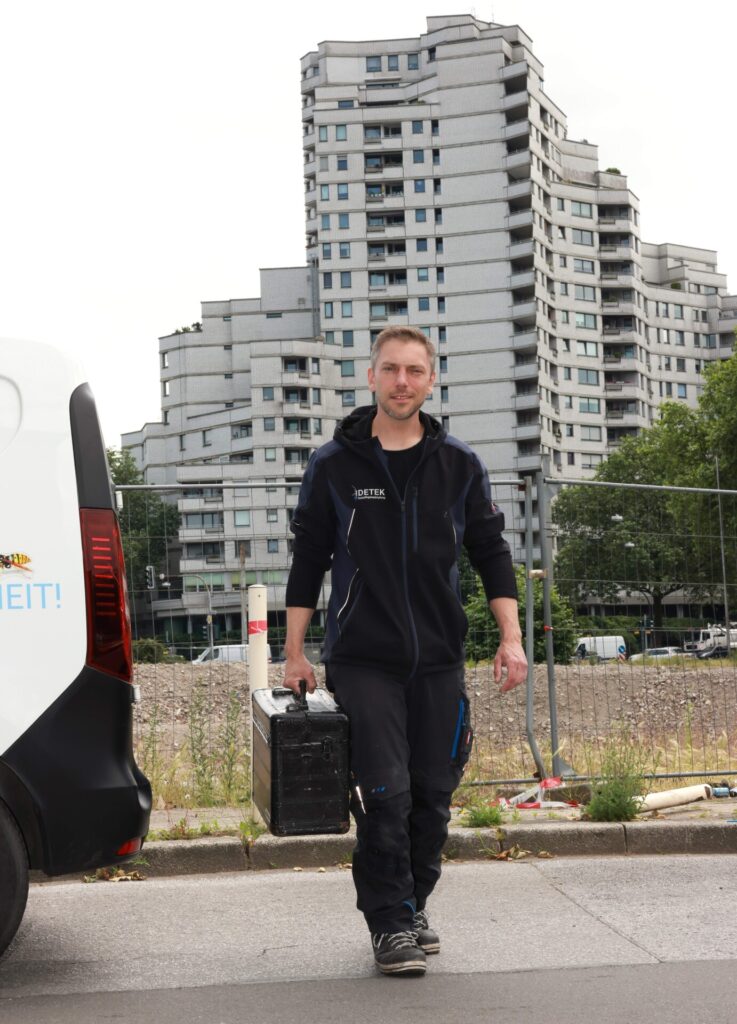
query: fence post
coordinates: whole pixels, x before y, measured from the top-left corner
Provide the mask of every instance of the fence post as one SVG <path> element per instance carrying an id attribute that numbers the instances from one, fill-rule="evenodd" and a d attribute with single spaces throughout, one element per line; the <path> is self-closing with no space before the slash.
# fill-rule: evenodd
<path id="1" fill-rule="evenodd" d="M 525 564 L 526 594 L 525 617 L 525 641 L 528 666 L 526 685 L 526 728 L 527 740 L 540 777 L 545 779 L 546 773 L 542 758 L 534 736 L 534 580 L 534 567 L 532 477 L 527 475 L 524 482 L 525 502 Z"/>
<path id="2" fill-rule="evenodd" d="M 263 820 L 257 809 L 253 799 L 253 752 L 254 748 L 253 737 L 254 728 L 253 721 L 253 707 L 251 696 L 253 690 L 268 687 L 267 632 L 267 588 L 263 585 L 253 585 L 248 588 L 248 610 L 249 614 L 248 631 L 248 662 L 250 713 L 250 773 L 252 816 L 254 820 L 263 823 Z"/>
<path id="3" fill-rule="evenodd" d="M 547 523 L 550 494 L 545 483 L 545 467 L 536 473 L 537 506 L 543 585 L 543 621 L 548 681 L 548 690 L 553 776 L 576 774 L 573 770 L 560 756 L 559 747 L 554 649 L 552 618 L 551 590 L 553 579 L 553 565 L 552 546 Z"/>

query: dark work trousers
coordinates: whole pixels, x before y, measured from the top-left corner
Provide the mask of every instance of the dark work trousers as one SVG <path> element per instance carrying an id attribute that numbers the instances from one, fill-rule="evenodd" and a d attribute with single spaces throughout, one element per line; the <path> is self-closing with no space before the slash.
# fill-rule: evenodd
<path id="1" fill-rule="evenodd" d="M 330 665 L 327 670 L 327 684 L 349 719 L 352 783 L 351 809 L 357 824 L 357 843 L 351 863 L 358 904 L 372 933 L 391 933 L 411 929 L 415 909 L 422 910 L 440 875 L 442 849 L 447 837 L 451 798 L 464 770 L 463 727 L 468 720 L 468 703 L 465 693 L 463 668 L 417 675 L 405 680 L 376 669 L 358 666 Z"/>

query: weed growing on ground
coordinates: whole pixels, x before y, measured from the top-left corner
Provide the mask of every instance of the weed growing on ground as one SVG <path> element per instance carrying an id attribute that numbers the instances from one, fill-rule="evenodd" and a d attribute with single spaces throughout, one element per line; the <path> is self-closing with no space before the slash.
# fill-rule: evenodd
<path id="1" fill-rule="evenodd" d="M 592 797 L 584 812 L 584 817 L 593 821 L 632 821 L 640 811 L 640 798 L 647 790 L 644 778 L 644 767 L 648 759 L 647 753 L 624 725 L 620 725 L 606 741 L 601 752 L 601 768 L 598 779 L 594 782 Z"/>
<path id="2" fill-rule="evenodd" d="M 502 813 L 499 806 L 495 804 L 487 804 L 479 802 L 477 803 L 470 803 L 466 806 L 461 820 L 464 827 L 473 828 L 480 828 L 495 827 L 502 824 Z"/>

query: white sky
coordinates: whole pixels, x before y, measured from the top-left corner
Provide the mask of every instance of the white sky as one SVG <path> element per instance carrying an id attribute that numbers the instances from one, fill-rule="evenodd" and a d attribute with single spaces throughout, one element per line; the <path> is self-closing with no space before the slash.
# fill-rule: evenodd
<path id="1" fill-rule="evenodd" d="M 133 0 L 116 4 L 92 0 L 2 0 L 0 219 L 0 335 L 47 340 L 82 358 L 94 390 L 107 444 L 119 445 L 120 434 L 160 417 L 157 337 L 200 318 L 200 301 L 258 295 L 258 267 L 299 265 L 305 261 L 299 58 L 322 40 L 414 37 L 424 31 L 426 14 L 474 13 L 481 19 L 523 26 L 546 70 L 545 91 L 568 115 L 569 136 L 599 144 L 600 167 L 619 166 L 641 201 L 642 239 L 715 248 L 733 293 L 737 291 L 737 238 L 734 197 L 737 143 L 734 73 L 737 6 L 727 0 L 622 0 L 609 4 L 586 0 L 461 0 L 375 0 L 363 6 L 340 0 L 278 6 L 241 0 Z"/>

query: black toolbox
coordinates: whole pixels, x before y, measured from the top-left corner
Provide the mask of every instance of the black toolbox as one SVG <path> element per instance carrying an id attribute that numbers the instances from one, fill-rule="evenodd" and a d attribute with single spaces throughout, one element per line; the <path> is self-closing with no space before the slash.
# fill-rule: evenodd
<path id="1" fill-rule="evenodd" d="M 349 828 L 349 770 L 348 721 L 346 715 L 339 710 L 328 691 L 320 689 L 311 694 L 302 693 L 298 698 L 291 690 L 280 687 L 255 689 L 252 694 L 253 734 L 253 792 L 255 804 L 272 834 L 286 836 L 345 833 Z"/>

